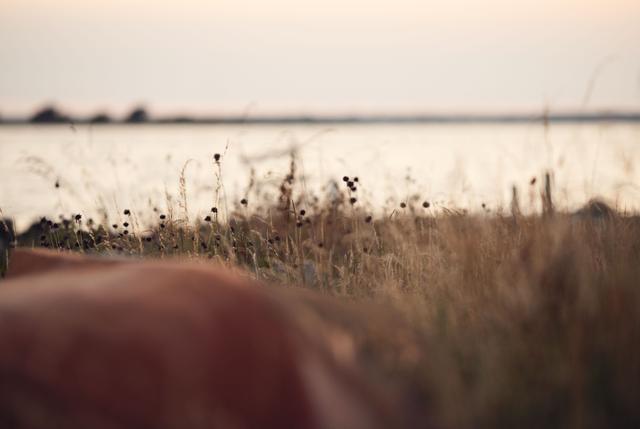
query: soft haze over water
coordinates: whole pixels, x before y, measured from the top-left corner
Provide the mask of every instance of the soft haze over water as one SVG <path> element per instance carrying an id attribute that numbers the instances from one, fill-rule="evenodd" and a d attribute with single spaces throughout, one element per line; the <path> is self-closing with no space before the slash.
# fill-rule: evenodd
<path id="1" fill-rule="evenodd" d="M 177 202 L 179 175 L 185 163 L 190 212 L 193 216 L 207 212 L 213 204 L 216 181 L 212 154 L 223 153 L 223 178 L 230 207 L 245 195 L 250 171 L 254 167 L 259 190 L 275 201 L 278 187 L 289 168 L 291 149 L 296 150 L 299 174 L 303 176 L 306 190 L 317 193 L 345 175 L 360 177 L 359 204 L 370 204 L 379 210 L 384 206 L 391 207 L 415 194 L 439 206 L 479 209 L 484 202 L 494 211 L 499 204 L 508 210 L 512 184 L 519 188 L 523 210 L 537 207 L 542 174 L 548 169 L 553 169 L 557 202 L 561 207 L 573 208 L 598 195 L 621 208 L 640 209 L 640 150 L 640 124 L 609 124 L 573 124 L 551 125 L 547 130 L 540 124 L 499 125 L 342 125 L 333 127 L 305 125 L 237 126 L 203 125 L 67 126 L 0 126 L 0 168 L 4 179 L 0 189 L 0 208 L 5 216 L 15 217 L 21 229 L 38 216 L 79 213 L 94 217 L 101 206 L 115 214 L 125 207 L 150 214 L 152 206 L 164 211 L 167 193 Z M 258 198 L 252 191 L 248 196 L 251 204 Z M 539 178 L 535 186 L 528 184 L 533 177 Z"/>

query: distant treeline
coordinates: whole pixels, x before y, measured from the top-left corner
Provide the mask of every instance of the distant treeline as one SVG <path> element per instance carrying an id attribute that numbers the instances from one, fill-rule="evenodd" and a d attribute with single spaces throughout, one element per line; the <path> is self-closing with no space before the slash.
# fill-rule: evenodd
<path id="1" fill-rule="evenodd" d="M 222 116 L 200 117 L 181 116 L 151 117 L 145 108 L 141 106 L 135 108 L 126 116 L 119 118 L 112 117 L 106 113 L 100 113 L 87 117 L 73 117 L 52 106 L 47 106 L 34 113 L 30 118 L 22 119 L 4 119 L 0 116 L 0 123 L 11 124 L 54 124 L 58 123 L 75 124 L 140 124 L 144 123 L 163 124 L 191 123 L 198 124 L 284 124 L 307 123 L 311 124 L 368 123 L 515 123 L 550 122 L 640 122 L 640 112 L 616 111 L 585 112 L 541 113 L 526 114 L 518 113 L 508 114 L 395 114 L 365 115 L 295 115 L 273 116 Z"/>
<path id="2" fill-rule="evenodd" d="M 28 120 L 29 123 L 88 123 L 103 124 L 115 122 L 134 123 L 141 123 L 148 122 L 150 118 L 145 108 L 141 107 L 137 107 L 130 112 L 125 118 L 119 119 L 113 118 L 106 113 L 99 113 L 87 118 L 75 118 L 68 115 L 51 106 L 47 106 L 34 113 Z"/>

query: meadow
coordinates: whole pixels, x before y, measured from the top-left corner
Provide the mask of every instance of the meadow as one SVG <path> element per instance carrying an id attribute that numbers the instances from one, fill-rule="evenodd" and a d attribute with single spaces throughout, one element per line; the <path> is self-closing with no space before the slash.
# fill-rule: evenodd
<path id="1" fill-rule="evenodd" d="M 189 215 L 187 196 L 188 181 L 182 173 L 178 201 L 166 201 L 167 212 L 154 208 L 123 208 L 117 218 L 90 219 L 81 213 L 62 215 L 57 219 L 43 218 L 17 237 L 17 246 L 43 247 L 121 258 L 179 258 L 223 265 L 273 287 L 310 290 L 316 313 L 350 333 L 354 341 L 357 359 L 369 379 L 401 407 L 409 425 L 451 428 L 484 427 L 638 427 L 640 423 L 640 287 L 640 218 L 593 199 L 577 212 L 557 210 L 554 205 L 552 172 L 530 179 L 528 195 L 539 199 L 540 212 L 521 213 L 519 197 L 515 190 L 509 207 L 491 207 L 485 204 L 471 211 L 445 206 L 415 194 L 393 206 L 371 207 L 359 201 L 361 178 L 350 176 L 341 177 L 323 194 L 310 194 L 298 174 L 294 157 L 275 197 L 248 184 L 246 197 L 231 202 L 225 195 L 220 154 L 212 159 L 217 179 L 211 210 L 196 220 Z"/>

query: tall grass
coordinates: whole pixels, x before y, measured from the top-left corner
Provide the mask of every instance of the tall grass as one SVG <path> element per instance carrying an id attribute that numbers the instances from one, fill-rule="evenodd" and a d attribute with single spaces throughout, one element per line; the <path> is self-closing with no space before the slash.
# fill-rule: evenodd
<path id="1" fill-rule="evenodd" d="M 153 213 L 154 222 L 142 227 L 135 210 L 126 209 L 118 220 L 92 226 L 78 215 L 57 223 L 44 218 L 19 239 L 19 245 L 52 247 L 110 255 L 156 257 L 207 258 L 224 265 L 241 268 L 249 275 L 268 283 L 309 288 L 348 303 L 348 318 L 329 311 L 321 314 L 352 333 L 362 367 L 375 383 L 397 393 L 411 426 L 468 427 L 640 427 L 640 219 L 594 201 L 579 213 L 559 213 L 553 206 L 550 175 L 540 181 L 543 213 L 521 215 L 515 189 L 510 212 L 495 208 L 470 213 L 441 206 L 415 197 L 395 207 L 379 209 L 363 206 L 357 198 L 362 180 L 347 176 L 321 197 L 306 194 L 299 189 L 294 160 L 274 200 L 254 200 L 249 195 L 222 208 L 220 159 L 215 160 L 218 182 L 212 210 L 195 223 L 186 218 L 186 192 L 182 192 L 181 210 Z M 181 178 L 181 189 L 189 185 Z"/>

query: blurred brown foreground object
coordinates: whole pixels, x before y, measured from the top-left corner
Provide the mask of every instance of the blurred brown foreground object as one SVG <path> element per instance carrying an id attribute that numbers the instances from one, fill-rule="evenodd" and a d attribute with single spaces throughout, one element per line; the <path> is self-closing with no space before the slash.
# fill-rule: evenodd
<path id="1" fill-rule="evenodd" d="M 0 284 L 0 427 L 5 428 L 360 428 L 386 427 L 390 424 L 370 389 L 357 378 L 347 359 L 340 359 L 320 336 L 303 329 L 273 290 L 209 265 L 159 261 L 134 262 L 96 259 L 46 251 L 17 249 L 12 255 L 7 279 Z"/>

